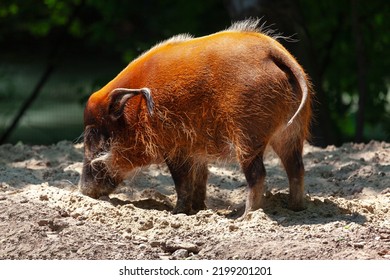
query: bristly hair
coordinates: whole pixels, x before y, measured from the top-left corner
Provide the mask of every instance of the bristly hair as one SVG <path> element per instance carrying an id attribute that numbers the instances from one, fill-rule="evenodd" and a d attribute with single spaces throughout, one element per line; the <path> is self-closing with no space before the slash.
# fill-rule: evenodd
<path id="1" fill-rule="evenodd" d="M 167 44 L 171 43 L 180 42 L 186 41 L 191 39 L 194 37 L 190 34 L 186 33 L 182 34 L 179 34 L 172 37 L 168 39 L 161 42 L 160 44 Z"/>
<path id="2" fill-rule="evenodd" d="M 256 32 L 263 33 L 263 26 L 259 26 L 260 20 L 262 19 L 254 18 L 250 18 L 245 20 L 234 22 L 232 22 L 232 24 L 228 29 L 227 27 L 226 31 L 248 32 Z"/>
<path id="3" fill-rule="evenodd" d="M 179 34 L 167 39 L 162 41 L 158 43 L 150 49 L 151 50 L 159 47 L 165 45 L 173 44 L 187 41 L 194 38 L 191 34 L 185 33 L 183 34 Z M 148 51 L 145 52 L 148 52 L 149 50 Z"/>
<path id="4" fill-rule="evenodd" d="M 288 42 L 295 42 L 299 40 L 292 38 L 295 34 L 291 36 L 284 36 L 279 32 L 275 29 L 270 28 L 275 24 L 268 25 L 267 27 L 267 22 L 265 21 L 261 24 L 262 18 L 250 18 L 241 21 L 233 22 L 231 26 L 223 31 L 222 32 L 226 31 L 239 32 L 250 32 L 261 33 L 270 37 L 276 40 L 284 40 Z M 148 50 L 144 51 L 138 58 L 142 57 L 145 54 L 166 45 L 174 44 L 188 41 L 195 38 L 195 37 L 187 33 L 179 34 L 158 43 Z"/>
<path id="5" fill-rule="evenodd" d="M 149 49 L 140 54 L 137 58 L 137 59 L 150 52 L 163 46 L 171 44 L 174 44 L 187 41 L 190 40 L 194 38 L 191 34 L 185 33 L 183 34 L 179 34 L 167 39 L 160 42 L 156 44 Z"/>
<path id="6" fill-rule="evenodd" d="M 290 42 L 295 42 L 298 40 L 293 38 L 292 38 L 295 34 L 291 36 L 283 36 L 277 29 L 273 29 L 271 28 L 275 25 L 273 24 L 266 26 L 267 22 L 265 20 L 264 22 L 260 24 L 262 20 L 262 18 L 250 18 L 241 21 L 233 22 L 231 26 L 224 31 L 246 32 L 252 32 L 261 33 L 270 37 L 276 40 L 282 40 L 280 39 Z"/>

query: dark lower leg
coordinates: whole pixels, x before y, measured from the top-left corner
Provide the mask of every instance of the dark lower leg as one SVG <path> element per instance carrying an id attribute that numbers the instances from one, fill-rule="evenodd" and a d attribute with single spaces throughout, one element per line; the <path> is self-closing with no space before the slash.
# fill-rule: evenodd
<path id="1" fill-rule="evenodd" d="M 299 149 L 294 149 L 282 155 L 281 159 L 287 173 L 289 181 L 289 207 L 291 210 L 298 211 L 305 209 L 304 200 L 304 168 L 302 156 L 302 148 L 297 148 Z"/>
<path id="2" fill-rule="evenodd" d="M 289 208 L 295 211 L 299 211 L 305 209 L 304 200 L 304 168 L 301 154 L 297 154 L 286 160 L 286 171 L 288 175 L 289 181 L 289 192 L 290 190 L 289 199 Z"/>
<path id="3" fill-rule="evenodd" d="M 194 175 L 192 167 L 193 164 L 192 161 L 186 160 L 187 161 L 177 160 L 166 160 L 167 165 L 171 173 L 174 182 L 177 195 L 177 200 L 176 205 L 173 211 L 174 214 L 181 213 L 190 214 L 192 210 L 193 188 L 193 183 Z"/>
<path id="4" fill-rule="evenodd" d="M 205 201 L 206 197 L 206 189 L 208 174 L 208 170 L 207 163 L 202 163 L 194 167 L 195 169 L 195 174 L 193 191 L 192 202 L 192 209 L 195 211 L 203 210 L 206 209 Z"/>
<path id="5" fill-rule="evenodd" d="M 250 161 L 243 164 L 243 171 L 245 175 L 248 185 L 248 193 L 246 202 L 246 206 L 245 213 L 256 210 L 262 207 L 262 198 L 265 190 L 264 186 L 264 182 L 266 174 L 266 171 L 263 162 L 263 153 L 259 153 L 255 158 Z"/>

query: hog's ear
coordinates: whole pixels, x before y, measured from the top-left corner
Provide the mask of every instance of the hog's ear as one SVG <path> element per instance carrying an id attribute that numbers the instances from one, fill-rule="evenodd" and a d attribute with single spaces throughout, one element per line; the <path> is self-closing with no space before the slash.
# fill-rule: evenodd
<path id="1" fill-rule="evenodd" d="M 113 90 L 110 94 L 109 109 L 109 115 L 116 121 L 123 113 L 126 104 L 129 99 L 137 95 L 142 94 L 146 100 L 147 106 L 148 111 L 151 116 L 153 115 L 154 103 L 151 93 L 150 89 L 146 88 L 136 89 L 118 88 Z"/>

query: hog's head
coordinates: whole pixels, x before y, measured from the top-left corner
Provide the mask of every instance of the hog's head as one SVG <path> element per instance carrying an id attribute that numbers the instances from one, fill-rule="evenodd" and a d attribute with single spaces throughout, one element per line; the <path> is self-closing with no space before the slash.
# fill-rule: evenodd
<path id="1" fill-rule="evenodd" d="M 137 160 L 132 160 L 141 155 L 131 151 L 137 151 L 136 143 L 131 143 L 132 135 L 134 129 L 129 122 L 127 103 L 135 96 L 142 96 L 146 101 L 146 107 L 151 116 L 153 112 L 154 103 L 149 88 L 136 89 L 116 88 L 107 95 L 99 91 L 92 95 L 89 99 L 84 112 L 84 159 L 82 173 L 79 184 L 80 192 L 94 198 L 108 195 L 113 192 L 117 185 L 123 181 L 127 175 L 137 164 Z"/>

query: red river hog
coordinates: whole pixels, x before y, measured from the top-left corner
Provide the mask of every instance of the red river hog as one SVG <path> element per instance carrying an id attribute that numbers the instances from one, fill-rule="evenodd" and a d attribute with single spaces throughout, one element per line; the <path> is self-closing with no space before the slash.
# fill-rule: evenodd
<path id="1" fill-rule="evenodd" d="M 192 213 L 206 208 L 205 202 L 208 173 L 208 162 L 235 158 L 240 164 L 248 185 L 245 212 L 262 208 L 266 170 L 263 163 L 263 153 L 269 144 L 280 158 L 289 179 L 289 208 L 296 211 L 304 209 L 304 167 L 302 159 L 303 143 L 308 136 L 311 116 L 311 92 L 309 80 L 303 69 L 289 52 L 272 37 L 262 33 L 258 20 L 247 20 L 235 23 L 226 30 L 203 37 L 193 38 L 188 35 L 179 35 L 156 45 L 133 61 L 108 84 L 90 96 L 84 112 L 84 162 L 79 186 L 82 193 L 94 198 L 109 195 L 135 169 L 153 164 L 166 163 L 173 178 L 177 195 L 177 201 L 173 213 Z"/>

